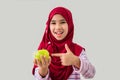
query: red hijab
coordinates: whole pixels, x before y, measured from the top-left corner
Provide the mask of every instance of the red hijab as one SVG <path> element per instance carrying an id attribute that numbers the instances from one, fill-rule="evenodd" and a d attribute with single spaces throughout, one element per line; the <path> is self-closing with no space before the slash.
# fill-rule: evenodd
<path id="1" fill-rule="evenodd" d="M 72 52 L 77 56 L 79 56 L 83 48 L 80 46 L 72 42 L 73 38 L 74 30 L 74 26 L 71 12 L 67 9 L 63 7 L 57 7 L 55 8 L 50 12 L 47 23 L 46 24 L 46 28 L 41 42 L 38 48 L 38 50 L 42 49 L 43 48 L 48 50 L 50 54 L 51 55 L 53 53 L 66 53 L 65 44 L 67 44 Z M 69 76 L 70 76 L 73 71 L 73 70 L 72 66 L 65 66 L 61 65 L 60 58 L 58 57 L 53 57 L 51 56 L 51 60 L 52 58 L 51 63 L 49 67 L 50 75 L 50 76 L 52 80 L 67 80 Z M 50 22 L 52 18 L 55 14 L 59 14 L 63 16 L 67 22 L 68 24 L 68 33 L 66 37 L 62 40 L 58 40 L 52 36 L 51 32 L 50 31 Z M 33 69 L 33 73 L 34 75 L 35 68 L 38 66 L 34 66 Z"/>

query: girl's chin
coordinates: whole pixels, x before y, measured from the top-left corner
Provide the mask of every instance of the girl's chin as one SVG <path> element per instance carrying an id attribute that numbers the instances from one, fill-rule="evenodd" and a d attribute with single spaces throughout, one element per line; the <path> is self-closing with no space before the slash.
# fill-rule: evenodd
<path id="1" fill-rule="evenodd" d="M 56 37 L 57 40 L 62 40 L 64 38 L 60 37 Z"/>

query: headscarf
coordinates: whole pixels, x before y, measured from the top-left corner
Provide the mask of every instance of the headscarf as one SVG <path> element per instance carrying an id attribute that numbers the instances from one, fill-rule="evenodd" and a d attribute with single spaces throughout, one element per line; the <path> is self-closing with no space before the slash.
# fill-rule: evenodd
<path id="1" fill-rule="evenodd" d="M 74 55 L 79 56 L 83 48 L 81 46 L 74 43 L 73 42 L 74 26 L 71 11 L 64 7 L 57 7 L 53 9 L 50 13 L 48 17 L 48 19 L 46 23 L 46 28 L 41 42 L 38 48 L 38 50 L 43 49 L 43 48 L 48 50 L 50 54 L 51 55 L 53 53 L 66 53 L 65 44 L 67 44 L 70 49 L 74 54 Z M 49 68 L 50 74 L 49 74 L 52 80 L 67 80 L 69 76 L 70 76 L 73 71 L 73 70 L 72 66 L 63 66 L 61 63 L 61 61 L 59 57 L 53 57 L 51 56 L 51 62 L 49 66 Z M 50 29 L 50 22 L 52 18 L 55 14 L 59 14 L 63 16 L 65 19 L 68 25 L 68 33 L 66 37 L 62 40 L 58 40 L 51 34 Z M 33 73 L 34 75 L 35 68 L 38 66 L 34 66 L 33 69 Z"/>

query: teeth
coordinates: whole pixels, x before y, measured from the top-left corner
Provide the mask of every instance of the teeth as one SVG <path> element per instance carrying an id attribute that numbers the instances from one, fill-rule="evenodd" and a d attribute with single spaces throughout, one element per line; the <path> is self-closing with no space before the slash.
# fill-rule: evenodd
<path id="1" fill-rule="evenodd" d="M 61 34 L 63 32 L 59 32 L 56 34 Z"/>
<path id="2" fill-rule="evenodd" d="M 64 32 L 55 32 L 55 34 L 62 34 Z"/>

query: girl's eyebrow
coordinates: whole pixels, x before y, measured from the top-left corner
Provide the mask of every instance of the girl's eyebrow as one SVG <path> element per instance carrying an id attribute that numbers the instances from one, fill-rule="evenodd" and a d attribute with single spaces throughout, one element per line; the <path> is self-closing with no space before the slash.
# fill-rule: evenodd
<path id="1" fill-rule="evenodd" d="M 51 22 L 56 22 L 56 20 L 51 20 Z"/>
<path id="2" fill-rule="evenodd" d="M 65 19 L 61 19 L 60 21 L 67 21 Z"/>

